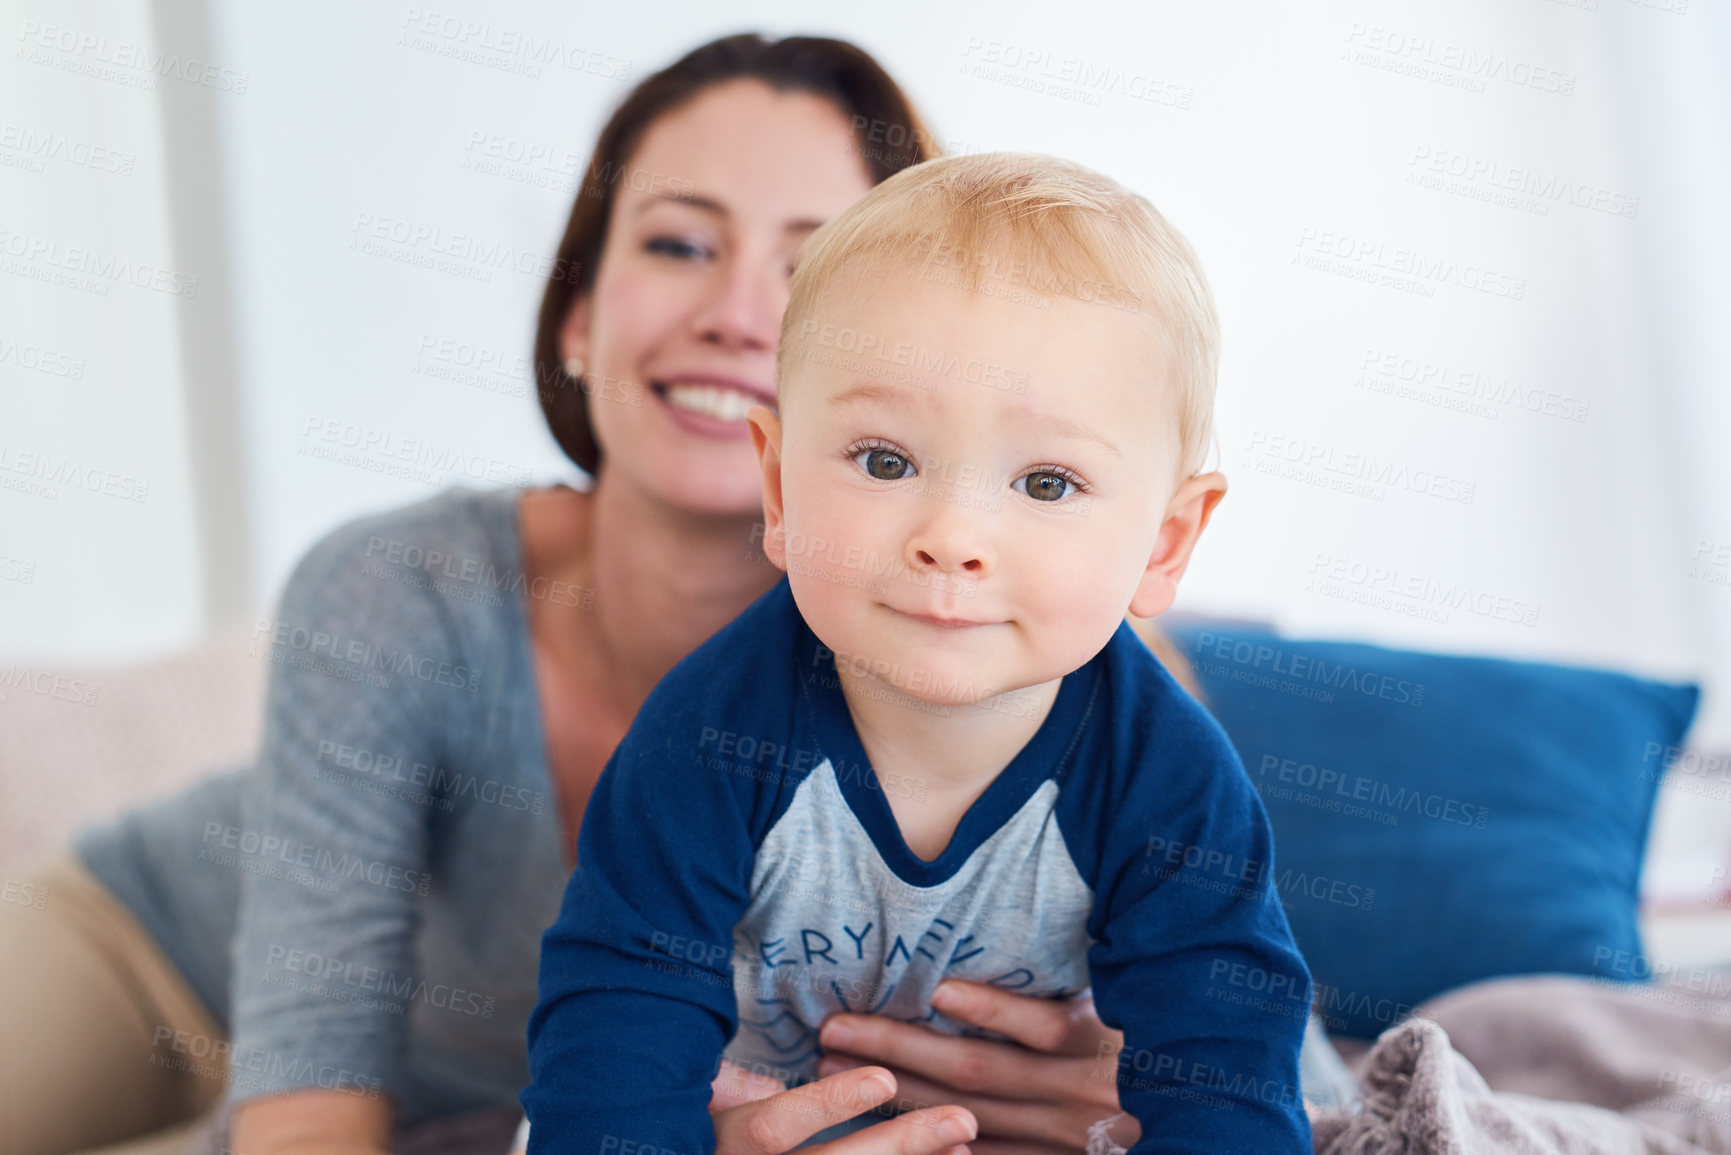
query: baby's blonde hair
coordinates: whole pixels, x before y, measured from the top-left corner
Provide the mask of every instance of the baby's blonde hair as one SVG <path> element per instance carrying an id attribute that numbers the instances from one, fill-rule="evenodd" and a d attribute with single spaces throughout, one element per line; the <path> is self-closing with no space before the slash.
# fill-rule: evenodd
<path id="1" fill-rule="evenodd" d="M 1004 291 L 1062 296 L 1148 314 L 1160 331 L 1182 398 L 1179 408 L 1179 479 L 1200 473 L 1211 440 L 1220 330 L 1212 295 L 1195 252 L 1149 201 L 1101 174 L 1074 163 L 1046 155 L 1000 152 L 942 157 L 914 165 L 886 179 L 808 238 L 793 276 L 778 349 L 778 381 L 785 378 L 789 348 L 812 317 L 826 290 L 849 272 L 876 261 L 919 265 L 916 276 L 926 277 L 937 263 L 958 260 L 967 289 L 977 292 L 994 263 L 1008 258 L 1013 283 Z"/>

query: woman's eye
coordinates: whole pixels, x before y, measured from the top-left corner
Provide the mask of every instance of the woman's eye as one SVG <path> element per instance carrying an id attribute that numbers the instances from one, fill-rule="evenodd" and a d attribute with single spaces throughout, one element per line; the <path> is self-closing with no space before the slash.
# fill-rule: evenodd
<path id="1" fill-rule="evenodd" d="M 865 459 L 863 467 L 871 477 L 881 480 L 897 480 L 909 475 L 911 470 L 911 464 L 904 456 L 893 450 L 877 447 L 865 449 L 854 455 L 854 460 Z"/>
<path id="2" fill-rule="evenodd" d="M 706 254 L 707 250 L 696 244 L 674 237 L 655 237 L 645 244 L 645 251 L 682 260 L 689 260 Z"/>
<path id="3" fill-rule="evenodd" d="M 1017 480 L 1028 482 L 1024 492 L 1037 501 L 1046 502 L 1055 502 L 1061 500 L 1077 487 L 1068 478 L 1056 473 L 1044 471 L 1036 471 Z"/>

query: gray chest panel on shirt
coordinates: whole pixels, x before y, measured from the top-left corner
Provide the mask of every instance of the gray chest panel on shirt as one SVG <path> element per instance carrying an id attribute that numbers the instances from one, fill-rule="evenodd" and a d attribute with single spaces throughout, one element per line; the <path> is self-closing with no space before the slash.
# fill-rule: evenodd
<path id="1" fill-rule="evenodd" d="M 909 886 L 887 865 L 845 799 L 828 760 L 814 769 L 757 850 L 747 911 L 735 928 L 733 963 L 740 1029 L 723 1054 L 731 1061 L 791 1082 L 815 1077 L 819 1026 L 830 1013 L 871 1013 L 921 1023 L 948 1033 L 984 1033 L 934 1011 L 929 996 L 942 979 L 952 977 L 993 984 L 1025 994 L 1052 996 L 1076 993 L 1089 987 L 1086 957 L 1092 894 L 1074 866 L 1053 812 L 1059 789 L 1054 781 L 1045 781 L 1013 817 L 980 846 L 950 879 L 930 887 Z"/>

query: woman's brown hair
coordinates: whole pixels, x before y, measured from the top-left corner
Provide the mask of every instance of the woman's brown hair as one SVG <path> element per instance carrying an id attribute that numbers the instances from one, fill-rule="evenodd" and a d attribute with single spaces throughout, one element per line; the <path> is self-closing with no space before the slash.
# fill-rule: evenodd
<path id="1" fill-rule="evenodd" d="M 539 310 L 533 356 L 541 408 L 555 440 L 568 457 L 592 477 L 599 469 L 602 457 L 589 420 L 587 395 L 564 369 L 559 334 L 573 304 L 593 286 L 617 185 L 646 133 L 658 118 L 682 106 L 711 86 L 738 79 L 756 79 L 781 92 L 804 92 L 830 99 L 851 121 L 862 158 L 876 183 L 913 164 L 939 155 L 940 150 L 900 87 L 869 54 L 847 42 L 830 38 L 794 37 L 772 40 L 757 33 L 727 36 L 698 47 L 673 64 L 638 83 L 611 116 L 599 136 L 567 224 Z"/>

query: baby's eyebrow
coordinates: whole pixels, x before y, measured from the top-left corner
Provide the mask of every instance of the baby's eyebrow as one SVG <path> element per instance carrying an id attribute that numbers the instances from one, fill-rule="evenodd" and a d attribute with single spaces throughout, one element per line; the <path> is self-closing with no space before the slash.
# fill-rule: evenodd
<path id="1" fill-rule="evenodd" d="M 1107 438 L 1065 417 L 1035 410 L 1024 404 L 1007 402 L 1006 407 L 1037 429 L 1070 439 L 1095 443 L 1120 460 L 1123 456 L 1121 450 Z M 837 407 L 853 403 L 877 401 L 905 410 L 919 407 L 918 399 L 909 391 L 875 382 L 860 382 L 831 397 L 831 405 Z"/>

